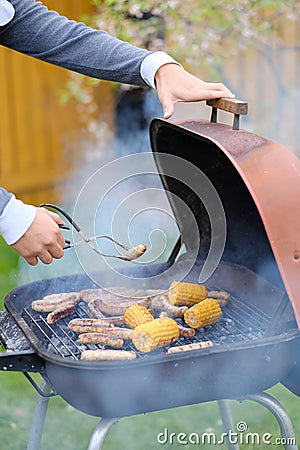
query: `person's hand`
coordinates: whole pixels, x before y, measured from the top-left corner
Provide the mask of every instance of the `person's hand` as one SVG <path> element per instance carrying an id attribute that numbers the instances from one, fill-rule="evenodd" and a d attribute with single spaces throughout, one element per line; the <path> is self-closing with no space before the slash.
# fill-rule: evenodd
<path id="1" fill-rule="evenodd" d="M 64 253 L 63 248 L 66 243 L 58 225 L 64 225 L 63 221 L 58 214 L 54 213 L 43 208 L 37 208 L 37 212 L 34 221 L 22 237 L 16 242 L 12 246 L 20 255 L 24 257 L 29 264 L 35 266 L 38 262 L 38 257 L 44 264 L 50 264 L 53 260 L 53 258 L 58 259 L 62 257 Z"/>
<path id="2" fill-rule="evenodd" d="M 223 83 L 211 83 L 203 81 L 185 70 L 179 65 L 170 63 L 164 65 L 159 68 L 155 75 L 156 88 L 158 96 L 163 108 L 165 120 L 169 118 L 174 114 L 174 103 L 179 102 L 198 102 L 203 100 L 207 100 L 224 97 L 230 98 L 234 98 L 234 94 L 229 91 Z"/>

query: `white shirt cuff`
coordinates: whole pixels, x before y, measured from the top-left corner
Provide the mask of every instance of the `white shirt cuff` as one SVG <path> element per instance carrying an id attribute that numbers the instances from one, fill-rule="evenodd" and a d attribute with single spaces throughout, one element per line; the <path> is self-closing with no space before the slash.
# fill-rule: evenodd
<path id="1" fill-rule="evenodd" d="M 36 212 L 36 206 L 24 204 L 21 200 L 16 199 L 14 195 L 12 197 L 4 209 L 3 213 L 0 217 L 0 233 L 9 245 L 14 244 L 17 240 L 21 238 L 30 226 L 35 218 Z"/>
<path id="2" fill-rule="evenodd" d="M 157 51 L 149 55 L 143 60 L 141 64 L 140 71 L 142 77 L 147 84 L 153 88 L 155 88 L 155 75 L 158 69 L 162 66 L 169 63 L 180 65 L 182 65 L 179 63 L 166 53 L 162 51 Z"/>
<path id="3" fill-rule="evenodd" d="M 0 0 L 0 26 L 3 26 L 9 23 L 12 19 L 14 17 L 15 11 L 13 6 L 9 1 L 5 0 Z"/>

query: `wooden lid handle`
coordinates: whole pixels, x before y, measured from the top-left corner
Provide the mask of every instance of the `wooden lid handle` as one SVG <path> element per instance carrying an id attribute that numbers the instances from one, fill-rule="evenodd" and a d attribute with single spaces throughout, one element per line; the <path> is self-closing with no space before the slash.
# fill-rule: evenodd
<path id="1" fill-rule="evenodd" d="M 236 99 L 226 98 L 218 98 L 220 99 L 207 100 L 206 103 L 209 106 L 235 114 L 242 115 L 247 115 L 248 113 L 248 103 L 244 101 Z"/>

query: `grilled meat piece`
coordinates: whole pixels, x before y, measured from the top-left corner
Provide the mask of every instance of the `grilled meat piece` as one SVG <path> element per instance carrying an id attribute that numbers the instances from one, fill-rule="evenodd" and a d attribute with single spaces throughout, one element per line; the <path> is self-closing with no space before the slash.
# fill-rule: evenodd
<path id="1" fill-rule="evenodd" d="M 140 244 L 136 246 L 131 248 L 125 252 L 123 256 L 129 261 L 134 260 L 138 258 L 144 254 L 146 250 L 146 245 L 144 244 Z"/>
<path id="2" fill-rule="evenodd" d="M 72 331 L 76 333 L 101 333 L 106 334 L 110 336 L 114 336 L 126 340 L 131 340 L 132 334 L 132 330 L 128 329 L 129 328 L 116 327 L 112 324 L 107 324 L 101 319 L 76 318 L 72 320 L 68 323 L 68 328 Z"/>
<path id="3" fill-rule="evenodd" d="M 169 316 L 169 314 L 165 311 L 161 311 L 158 316 L 158 318 L 170 317 Z"/>
<path id="4" fill-rule="evenodd" d="M 80 295 L 82 300 L 86 303 L 88 303 L 96 299 L 99 299 L 104 292 L 105 295 L 105 290 L 101 289 L 102 288 L 96 289 L 96 288 L 94 289 L 84 289 L 80 291 Z"/>
<path id="5" fill-rule="evenodd" d="M 119 297 L 117 302 L 115 297 L 108 297 L 108 296 L 104 298 L 101 298 L 101 302 L 99 307 L 102 312 L 107 315 L 112 316 L 124 315 L 125 312 L 128 307 L 135 303 L 137 303 L 141 305 L 146 307 L 146 308 L 150 306 L 151 301 L 152 300 L 148 297 L 137 302 L 136 300 L 129 300 L 123 299 Z"/>
<path id="6" fill-rule="evenodd" d="M 97 298 L 94 299 L 88 302 L 87 311 L 88 315 L 92 318 L 100 319 L 101 318 L 105 317 L 103 313 L 100 311 L 99 306 L 99 302 L 101 302 L 102 301 Z"/>
<path id="7" fill-rule="evenodd" d="M 136 302 L 140 299 L 152 295 L 157 295 L 161 293 L 161 290 L 151 289 L 147 290 L 143 289 L 138 289 L 130 287 L 118 286 L 113 286 L 105 288 L 96 288 L 84 289 L 80 291 L 81 299 L 87 303 L 94 299 L 103 298 L 107 296 L 116 297 L 116 301 L 120 302 L 128 300 Z"/>
<path id="8" fill-rule="evenodd" d="M 142 290 L 128 289 L 123 288 L 123 290 L 120 288 L 109 288 L 121 294 L 117 295 L 106 290 L 102 289 L 90 289 L 82 290 L 80 294 L 83 301 L 87 303 L 93 302 L 92 307 L 105 314 L 109 316 L 122 316 L 125 312 L 128 307 L 135 303 L 138 303 L 146 307 L 150 306 L 151 301 L 149 297 L 139 299 L 134 297 L 144 296 L 146 291 Z"/>
<path id="9" fill-rule="evenodd" d="M 227 306 L 229 302 L 230 295 L 231 294 L 225 291 L 208 291 L 208 297 L 216 299 L 219 303 L 221 307 Z"/>
<path id="10" fill-rule="evenodd" d="M 214 345 L 212 341 L 206 341 L 202 342 L 198 342 L 179 346 L 170 347 L 167 351 L 168 354 L 180 353 L 181 352 L 195 350 L 210 347 Z"/>
<path id="11" fill-rule="evenodd" d="M 87 333 L 79 334 L 78 338 L 78 342 L 81 344 L 95 344 L 106 345 L 110 347 L 117 348 L 122 348 L 122 347 L 124 343 L 123 339 L 111 335 L 107 333 L 97 333 L 93 332 L 91 333 Z"/>
<path id="12" fill-rule="evenodd" d="M 106 316 L 101 319 L 103 322 L 104 323 L 110 324 L 111 326 L 114 325 L 124 325 L 124 316 L 112 316 L 106 317 Z"/>
<path id="13" fill-rule="evenodd" d="M 125 340 L 131 340 L 132 338 L 132 330 L 124 327 L 113 327 L 109 330 L 109 334 L 121 338 Z"/>
<path id="14" fill-rule="evenodd" d="M 183 325 L 178 325 L 180 336 L 188 338 L 192 338 L 195 334 L 195 329 L 187 327 L 181 326 Z"/>
<path id="15" fill-rule="evenodd" d="M 75 318 L 68 323 L 68 328 L 72 331 L 76 333 L 81 333 L 98 332 L 102 333 L 107 331 L 113 324 L 109 324 L 109 323 L 104 321 L 101 319 L 78 318 L 77 318 Z"/>
<path id="16" fill-rule="evenodd" d="M 48 314 L 46 319 L 47 323 L 52 324 L 56 323 L 58 320 L 73 314 L 76 312 L 76 308 L 74 304 L 66 304 L 66 305 L 59 308 Z"/>
<path id="17" fill-rule="evenodd" d="M 63 293 L 51 294 L 44 297 L 38 300 L 34 300 L 31 304 L 32 309 L 38 312 L 51 312 L 58 308 L 63 306 L 67 304 L 76 304 L 80 299 L 80 292 L 70 292 L 68 293 Z"/>
<path id="18" fill-rule="evenodd" d="M 90 361 L 107 360 L 111 361 L 118 360 L 132 360 L 136 358 L 136 353 L 133 351 L 118 350 L 114 350 L 106 349 L 102 350 L 98 349 L 100 350 L 86 350 L 82 352 L 81 356 L 81 360 Z"/>
<path id="19" fill-rule="evenodd" d="M 112 316 L 108 317 L 104 315 L 100 308 L 101 308 L 102 303 L 100 299 L 96 298 L 97 299 L 91 300 L 88 304 L 87 309 L 88 315 L 92 318 L 101 319 L 103 322 L 112 323 L 116 325 L 120 325 L 124 324 L 124 318 L 122 315 L 116 316 Z"/>
<path id="20" fill-rule="evenodd" d="M 124 316 L 122 315 L 120 316 L 108 316 L 110 317 L 104 316 L 100 319 L 103 323 L 103 324 L 107 324 L 111 326 L 116 325 L 123 325 L 124 323 Z"/>
<path id="21" fill-rule="evenodd" d="M 119 303 L 113 302 L 108 301 L 108 298 L 105 298 L 105 300 L 100 299 L 99 304 L 100 311 L 109 316 L 123 316 L 127 308 L 130 304 L 122 302 L 121 303 L 119 298 Z"/>
<path id="22" fill-rule="evenodd" d="M 169 316 L 176 317 L 176 318 L 183 317 L 184 313 L 187 311 L 188 307 L 186 306 L 182 306 L 180 307 L 170 304 L 168 300 L 166 295 L 155 296 L 151 301 L 151 308 L 155 310 L 156 311 L 165 311 L 167 312 Z"/>

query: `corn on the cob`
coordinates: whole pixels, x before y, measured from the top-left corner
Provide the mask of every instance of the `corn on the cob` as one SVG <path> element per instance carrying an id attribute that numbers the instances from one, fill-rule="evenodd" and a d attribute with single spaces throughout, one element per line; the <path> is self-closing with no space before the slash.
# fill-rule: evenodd
<path id="1" fill-rule="evenodd" d="M 190 308 L 185 312 L 184 317 L 186 324 L 195 329 L 204 327 L 210 325 L 219 321 L 222 315 L 222 311 L 218 301 L 212 298 L 206 298 L 206 299 L 195 305 Z"/>
<path id="2" fill-rule="evenodd" d="M 127 308 L 124 314 L 124 321 L 126 325 L 133 329 L 137 327 L 137 326 L 151 321 L 154 320 L 154 317 L 146 307 L 139 304 L 134 304 Z"/>
<path id="3" fill-rule="evenodd" d="M 207 289 L 204 285 L 182 282 L 175 282 L 175 281 L 171 283 L 168 293 L 168 300 L 172 305 L 191 306 L 198 303 L 207 297 Z"/>
<path id="4" fill-rule="evenodd" d="M 132 335 L 132 341 L 137 349 L 142 352 L 149 352 L 157 348 L 163 347 L 170 344 L 174 342 L 178 339 L 179 335 L 179 329 L 177 323 L 173 319 L 165 317 L 166 318 L 161 318 L 155 319 L 150 322 L 145 323 L 135 328 Z"/>

